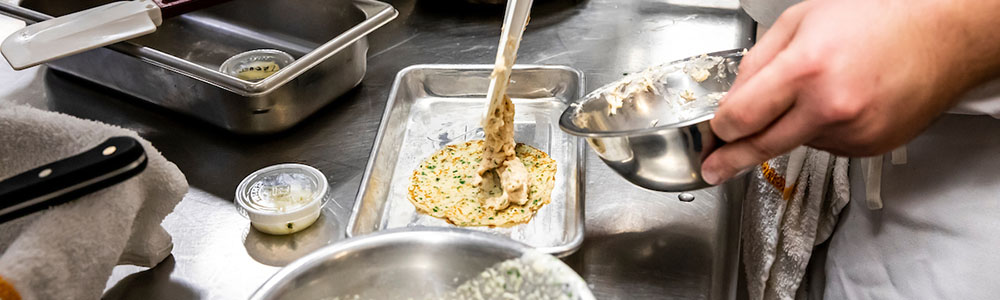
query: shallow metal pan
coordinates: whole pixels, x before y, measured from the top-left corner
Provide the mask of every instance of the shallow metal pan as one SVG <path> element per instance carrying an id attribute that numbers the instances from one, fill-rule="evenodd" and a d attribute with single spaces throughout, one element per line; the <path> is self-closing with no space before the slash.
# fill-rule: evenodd
<path id="1" fill-rule="evenodd" d="M 418 65 L 404 69 L 397 75 L 348 226 L 347 236 L 356 236 L 393 228 L 426 226 L 435 227 L 454 227 L 444 221 L 417 212 L 407 198 L 407 188 L 411 171 L 426 157 L 445 145 L 483 137 L 480 122 L 487 105 L 485 95 L 493 65 Z M 515 139 L 547 152 L 558 164 L 552 202 L 541 209 L 531 222 L 507 228 L 468 227 L 509 237 L 558 256 L 569 255 L 582 244 L 584 233 L 583 180 L 585 155 L 583 141 L 558 129 L 558 118 L 570 102 L 583 95 L 583 77 L 579 71 L 567 67 L 518 65 L 514 68 L 508 93 L 516 104 Z"/>
<path id="2" fill-rule="evenodd" d="M 195 117 L 237 133 L 254 134 L 273 133 L 289 128 L 360 83 L 366 71 L 367 35 L 396 17 L 397 11 L 388 4 L 373 0 L 345 0 L 323 1 L 301 0 L 238 0 L 166 20 L 153 34 L 75 55 L 48 63 L 50 67 L 123 92 L 163 107 Z M 296 60 L 270 77 L 256 82 L 245 81 L 217 71 L 226 58 L 253 49 L 277 49 L 291 54 Z M 0 3 L 0 13 L 8 14 L 30 23 L 104 4 L 107 0 L 68 1 L 56 0 L 24 0 L 17 6 Z"/>

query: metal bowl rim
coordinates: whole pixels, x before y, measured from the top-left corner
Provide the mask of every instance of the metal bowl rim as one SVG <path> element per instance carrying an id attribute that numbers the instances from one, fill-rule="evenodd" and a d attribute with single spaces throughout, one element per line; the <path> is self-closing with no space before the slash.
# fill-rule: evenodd
<path id="1" fill-rule="evenodd" d="M 512 249 L 522 254 L 531 251 L 538 251 L 523 243 L 501 236 L 467 229 L 440 227 L 407 227 L 380 231 L 365 235 L 349 238 L 321 248 L 296 260 L 282 268 L 260 286 L 249 299 L 254 300 L 267 299 L 276 288 L 290 279 L 307 271 L 308 266 L 319 264 L 328 257 L 344 251 L 363 248 L 367 245 L 378 244 L 379 241 L 406 240 L 418 240 L 425 236 L 463 239 L 472 241 L 476 243 L 484 243 L 494 247 Z"/>
<path id="2" fill-rule="evenodd" d="M 573 135 L 578 136 L 592 138 L 625 137 L 658 134 L 664 132 L 687 127 L 711 120 L 715 115 L 715 106 L 704 108 L 706 111 L 696 117 L 683 121 L 654 126 L 646 128 L 627 130 L 593 131 L 581 128 L 572 123 L 572 119 L 576 114 L 576 108 L 571 107 L 566 110 L 560 118 L 559 125 L 561 129 Z"/>
<path id="3" fill-rule="evenodd" d="M 586 130 L 575 125 L 572 121 L 578 110 L 579 105 L 593 99 L 582 99 L 577 101 L 563 112 L 560 118 L 559 125 L 561 129 L 573 135 L 578 136 L 594 138 L 635 136 L 660 133 L 666 131 L 673 130 L 697 124 L 714 118 L 715 112 L 718 106 L 713 106 L 702 108 L 706 111 L 693 118 L 683 121 L 659 125 L 646 128 L 630 130 L 594 131 Z M 714 56 L 719 56 L 725 58 L 741 58 L 746 54 L 747 48 L 736 48 L 731 49 L 707 53 L 703 55 Z M 702 54 L 691 56 L 665 63 L 665 65 L 670 65 L 685 62 L 700 57 Z"/>

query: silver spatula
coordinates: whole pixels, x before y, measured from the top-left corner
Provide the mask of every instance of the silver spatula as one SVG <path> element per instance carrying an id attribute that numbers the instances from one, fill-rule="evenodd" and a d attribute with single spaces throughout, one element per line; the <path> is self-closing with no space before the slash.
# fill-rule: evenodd
<path id="1" fill-rule="evenodd" d="M 8 36 L 0 46 L 0 51 L 14 69 L 20 70 L 53 60 L 103 46 L 153 33 L 164 19 L 226 1 L 224 0 L 136 0 L 114 2 L 30 25 Z"/>

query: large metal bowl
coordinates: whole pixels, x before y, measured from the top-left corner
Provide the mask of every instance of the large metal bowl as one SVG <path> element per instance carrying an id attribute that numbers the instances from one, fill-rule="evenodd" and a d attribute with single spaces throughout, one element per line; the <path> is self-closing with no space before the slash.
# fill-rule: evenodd
<path id="1" fill-rule="evenodd" d="M 711 57 L 721 57 L 723 67 L 712 70 L 707 80 L 699 82 L 681 68 L 684 64 L 703 57 L 697 56 L 665 64 L 608 85 L 593 92 L 567 109 L 560 118 L 560 127 L 570 134 L 585 137 L 589 145 L 607 165 L 632 183 L 651 190 L 674 192 L 694 190 L 710 186 L 701 177 L 701 163 L 705 157 L 724 143 L 714 135 L 709 124 L 714 115 L 716 104 L 698 107 L 684 111 L 684 116 L 678 116 L 677 102 L 668 91 L 689 91 L 699 98 L 728 91 L 734 79 L 744 51 L 740 49 L 707 54 Z M 607 91 L 621 87 L 623 82 L 634 82 L 644 74 L 657 74 L 650 90 L 627 94 L 620 108 L 612 108 L 609 104 L 610 97 Z"/>
<path id="2" fill-rule="evenodd" d="M 273 299 L 437 299 L 455 289 L 464 282 L 475 277 L 488 268 L 503 261 L 521 257 L 533 249 L 526 245 L 500 236 L 463 229 L 425 228 L 415 229 L 390 230 L 354 238 L 323 248 L 288 265 L 273 276 L 250 299 L 254 300 Z M 573 274 L 576 281 L 570 285 L 583 288 L 574 291 L 576 295 L 582 295 L 580 299 L 594 299 L 579 275 Z"/>

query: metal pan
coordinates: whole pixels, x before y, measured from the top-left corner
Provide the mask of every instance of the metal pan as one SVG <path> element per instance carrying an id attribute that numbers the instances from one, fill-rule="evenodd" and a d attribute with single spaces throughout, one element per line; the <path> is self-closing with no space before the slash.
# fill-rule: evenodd
<path id="1" fill-rule="evenodd" d="M 426 226 L 435 227 L 454 227 L 444 221 L 417 212 L 407 198 L 409 176 L 420 161 L 445 145 L 483 137 L 480 122 L 487 104 L 485 97 L 492 65 L 418 65 L 404 69 L 397 75 L 348 226 L 347 236 L 357 236 L 393 228 Z M 578 70 L 559 66 L 531 66 L 519 65 L 514 67 L 508 92 L 516 105 L 515 126 L 515 140 L 546 151 L 557 163 L 556 181 L 551 203 L 543 207 L 530 223 L 504 228 L 468 227 L 509 237 L 554 255 L 565 256 L 576 250 L 582 243 L 584 234 L 583 201 L 584 147 L 581 140 L 558 129 L 558 118 L 571 101 L 583 96 L 583 76 Z"/>
<path id="2" fill-rule="evenodd" d="M 447 295 L 465 282 L 478 279 L 486 269 L 502 262 L 525 257 L 538 257 L 529 265 L 520 265 L 518 269 L 528 267 L 537 272 L 549 272 L 562 275 L 530 278 L 525 276 L 514 292 L 528 293 L 551 289 L 538 287 L 557 283 L 571 293 L 562 299 L 590 300 L 595 298 L 581 277 L 560 261 L 515 241 L 493 238 L 488 234 L 457 229 L 426 228 L 418 230 L 406 229 L 391 230 L 347 240 L 322 248 L 286 266 L 260 287 L 249 300 L 289 299 L 470 299 L 463 297 L 451 297 Z M 488 294 L 476 299 L 501 299 Z M 490 293 L 498 290 L 486 288 L 481 292 Z"/>
<path id="3" fill-rule="evenodd" d="M 323 1 L 297 0 L 242 0 L 234 1 L 166 20 L 153 34 L 74 55 L 47 63 L 50 67 L 202 120 L 237 133 L 250 134 L 274 133 L 291 127 L 360 83 L 366 71 L 367 35 L 396 17 L 397 11 L 389 4 L 373 0 L 345 0 Z M 289 54 L 296 60 L 263 80 L 251 82 L 218 71 L 222 63 L 234 55 L 255 49 L 276 49 Z M 0 2 L 0 12 L 33 23 L 110 2 L 105 0 L 64 1 L 60 0 L 23 0 L 16 6 Z"/>

